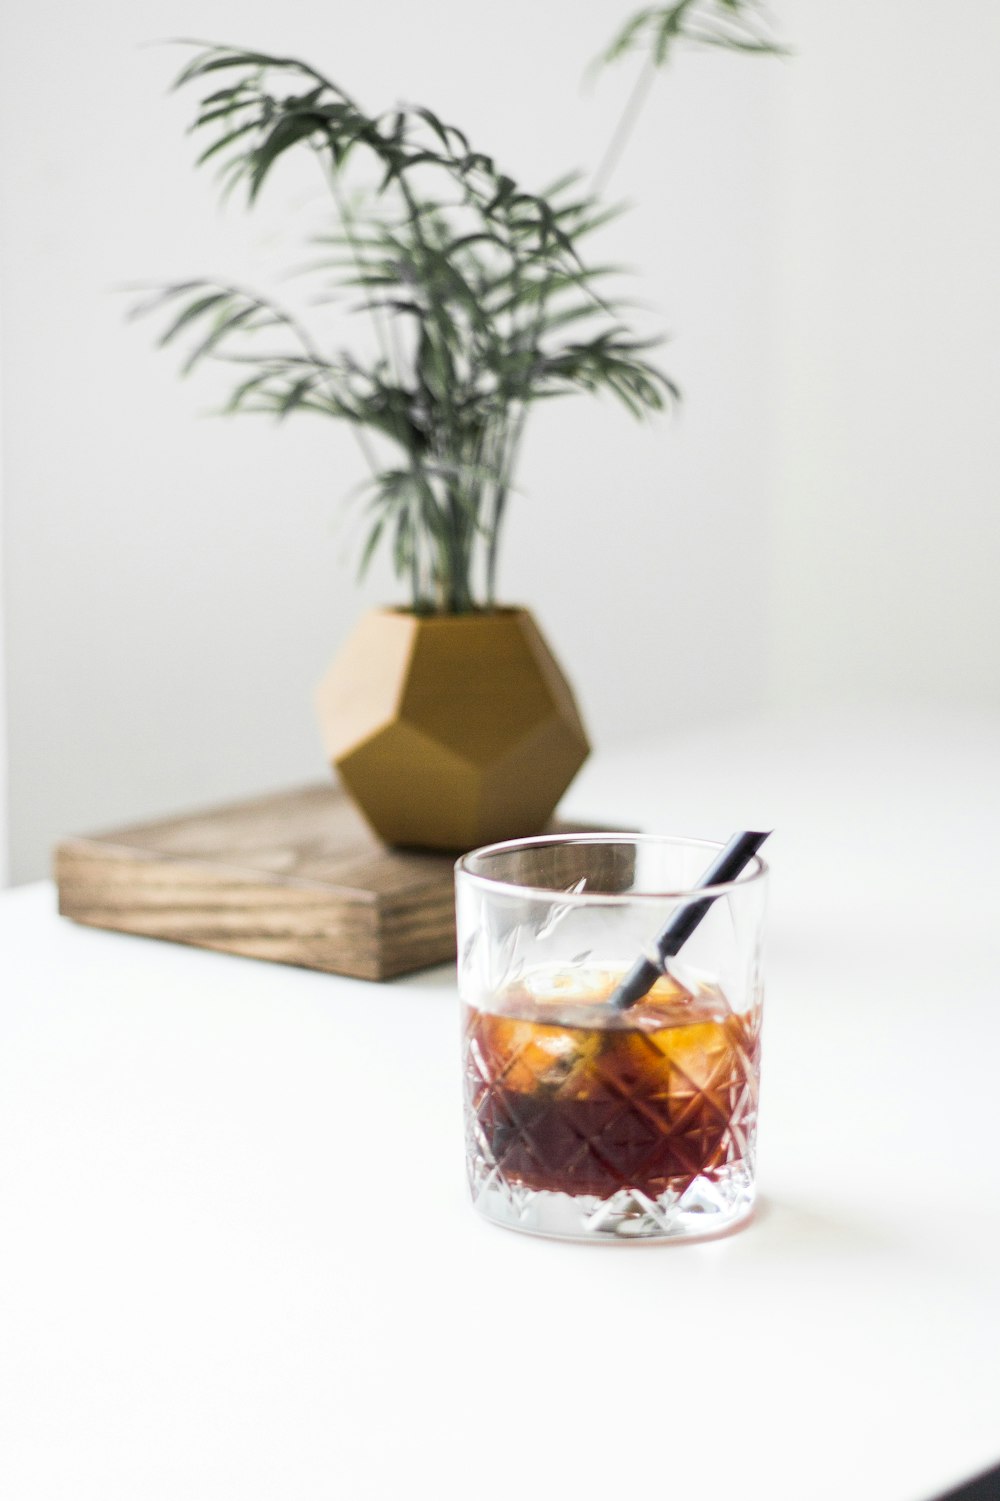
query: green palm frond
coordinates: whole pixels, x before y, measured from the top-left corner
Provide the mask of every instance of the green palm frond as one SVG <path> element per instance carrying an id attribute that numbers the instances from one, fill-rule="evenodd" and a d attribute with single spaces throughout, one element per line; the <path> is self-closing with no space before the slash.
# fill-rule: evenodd
<path id="1" fill-rule="evenodd" d="M 685 44 L 760 54 L 781 55 L 787 50 L 775 39 L 773 23 L 762 0 L 676 0 L 671 4 L 647 7 L 635 13 L 619 31 L 603 55 L 602 62 L 613 62 L 628 54 L 641 51 L 655 66 L 662 66 L 671 60 L 676 47 Z"/>
<path id="2" fill-rule="evenodd" d="M 455 127 L 419 105 L 370 116 L 335 82 L 297 59 L 200 43 L 176 84 L 202 90 L 192 130 L 199 140 L 198 164 L 217 169 L 224 193 L 241 189 L 252 206 L 287 152 L 309 149 L 320 163 L 337 211 L 334 227 L 313 242 L 314 258 L 297 272 L 320 284 L 322 301 L 338 300 L 371 318 L 379 353 L 368 359 L 328 350 L 297 315 L 260 293 L 208 281 L 187 281 L 159 289 L 135 308 L 167 319 L 160 344 L 185 347 L 184 370 L 218 360 L 240 372 L 226 409 L 284 417 L 306 411 L 346 421 L 363 443 L 370 465 L 362 570 L 380 547 L 389 549 L 396 570 L 409 582 L 414 607 L 459 611 L 493 603 L 498 540 L 526 413 L 535 402 L 580 392 L 609 392 L 637 417 L 677 399 L 676 388 L 650 360 L 650 345 L 634 337 L 608 289 L 618 269 L 584 262 L 580 245 L 619 210 L 598 203 L 571 173 L 541 193 L 528 192 Z"/>

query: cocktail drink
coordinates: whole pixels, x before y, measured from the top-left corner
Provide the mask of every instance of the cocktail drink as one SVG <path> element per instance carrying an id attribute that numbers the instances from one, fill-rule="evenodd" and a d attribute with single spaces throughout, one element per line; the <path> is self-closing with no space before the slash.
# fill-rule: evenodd
<path id="1" fill-rule="evenodd" d="M 623 1015 L 606 1004 L 619 976 L 595 975 L 582 980 L 591 988 L 573 1001 L 538 976 L 533 987 L 516 986 L 498 999 L 496 1012 L 466 1008 L 466 1053 L 468 1101 L 484 1151 L 505 1177 L 533 1189 L 608 1197 L 623 1189 L 655 1198 L 670 1192 L 682 1197 L 696 1180 L 750 1165 L 751 1141 L 756 1120 L 758 1037 L 754 1016 L 733 1014 L 721 992 L 709 985 L 689 990 L 669 980 L 659 982 L 646 1000 Z"/>
<path id="2" fill-rule="evenodd" d="M 665 883 L 668 865 L 675 880 L 693 880 L 693 869 L 714 851 L 691 842 L 586 837 L 571 841 L 529 841 L 478 852 L 459 864 L 459 920 L 468 1169 L 473 1197 L 479 1209 L 495 1221 L 537 1233 L 604 1239 L 664 1238 L 718 1232 L 746 1218 L 752 1206 L 760 1049 L 760 929 L 764 868 L 761 861 L 719 894 L 700 934 L 640 1001 L 623 1011 L 612 1000 L 635 952 L 650 951 L 650 938 L 685 892 L 645 890 Z"/>

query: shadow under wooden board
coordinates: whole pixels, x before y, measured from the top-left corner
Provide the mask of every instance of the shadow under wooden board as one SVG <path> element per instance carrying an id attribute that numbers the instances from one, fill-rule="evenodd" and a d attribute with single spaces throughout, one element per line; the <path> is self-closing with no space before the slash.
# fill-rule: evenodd
<path id="1" fill-rule="evenodd" d="M 389 849 L 376 839 L 344 793 L 330 783 L 269 795 L 187 816 L 61 841 L 54 854 L 60 913 L 82 924 L 373 980 L 385 979 L 455 959 L 453 855 Z M 558 822 L 552 831 L 594 831 L 600 826 Z"/>

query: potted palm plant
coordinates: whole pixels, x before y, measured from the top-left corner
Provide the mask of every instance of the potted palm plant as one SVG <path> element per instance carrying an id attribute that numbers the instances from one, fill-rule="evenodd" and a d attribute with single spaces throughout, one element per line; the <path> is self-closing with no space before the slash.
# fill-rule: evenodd
<path id="1" fill-rule="evenodd" d="M 365 615 L 319 687 L 317 700 L 326 749 L 344 785 L 386 842 L 453 849 L 541 828 L 588 751 L 586 736 L 571 690 L 528 611 L 500 601 L 497 579 L 499 548 L 524 422 L 536 402 L 581 391 L 612 393 L 636 417 L 662 408 L 674 388 L 648 358 L 648 346 L 625 326 L 604 289 L 609 271 L 583 262 L 580 242 L 608 216 L 571 176 L 541 194 L 526 192 L 458 129 L 418 106 L 370 116 L 332 80 L 297 59 L 213 46 L 198 50 L 177 81 L 202 90 L 193 130 L 209 136 L 199 162 L 221 161 L 224 187 L 245 184 L 252 204 L 279 160 L 292 150 L 314 152 L 331 195 L 335 223 L 320 239 L 310 271 L 371 321 L 368 353 L 329 349 L 286 304 L 242 287 L 191 279 L 159 290 L 135 309 L 170 314 L 161 343 L 191 339 L 186 369 L 210 359 L 228 361 L 239 374 L 227 408 L 232 412 L 319 413 L 351 425 L 368 471 L 362 498 L 367 521 L 362 570 L 378 548 L 388 548 L 406 595 L 405 603 Z"/>
<path id="2" fill-rule="evenodd" d="M 190 280 L 162 288 L 135 309 L 170 313 L 161 343 L 191 339 L 185 368 L 220 359 L 239 372 L 226 410 L 287 415 L 308 410 L 349 424 L 368 472 L 361 491 L 366 520 L 361 571 L 379 548 L 388 550 L 407 600 L 364 616 L 317 691 L 319 715 L 329 760 L 377 833 L 390 842 L 451 849 L 534 831 L 543 825 L 588 752 L 587 739 L 571 690 L 528 611 L 502 602 L 497 585 L 499 547 L 526 417 L 537 402 L 580 392 L 609 392 L 637 418 L 661 409 L 678 392 L 649 358 L 649 343 L 632 333 L 606 289 L 611 269 L 586 263 L 580 244 L 612 215 L 571 174 L 542 193 L 528 192 L 454 126 L 416 105 L 372 115 L 328 77 L 300 60 L 230 47 L 199 47 L 176 83 L 201 91 L 193 131 L 207 141 L 198 163 L 220 163 L 224 191 L 245 185 L 251 206 L 282 157 L 309 150 L 321 168 L 333 212 L 332 228 L 319 238 L 310 272 L 367 319 L 369 339 L 347 351 L 318 336 L 310 320 L 273 298 L 235 285 Z M 767 52 L 778 50 L 760 27 L 758 0 L 676 0 L 634 15 L 608 49 L 607 61 L 639 50 L 645 65 L 597 180 L 606 183 L 650 76 L 682 43 Z"/>

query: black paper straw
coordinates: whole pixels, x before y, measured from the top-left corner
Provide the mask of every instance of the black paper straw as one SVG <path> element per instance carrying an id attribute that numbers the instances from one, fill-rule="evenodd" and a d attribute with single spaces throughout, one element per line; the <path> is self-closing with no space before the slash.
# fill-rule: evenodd
<path id="1" fill-rule="evenodd" d="M 620 1010 L 626 1010 L 646 995 L 655 983 L 666 971 L 667 961 L 677 954 L 707 913 L 716 897 L 712 896 L 684 903 L 674 914 L 655 940 L 659 964 L 644 956 L 638 959 L 610 999 L 610 1004 Z M 745 831 L 735 835 L 699 879 L 695 889 L 725 884 L 735 880 L 772 831 L 762 832 Z"/>

